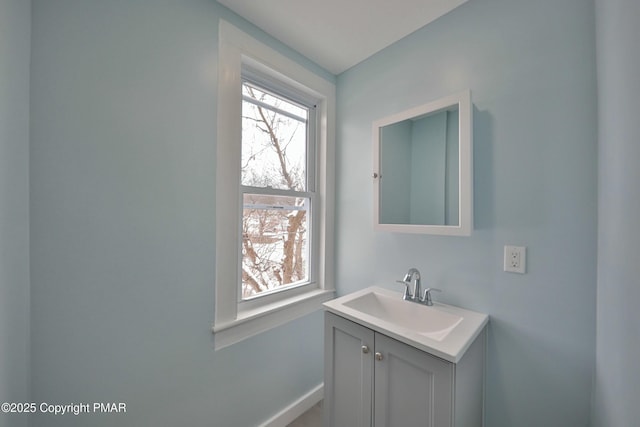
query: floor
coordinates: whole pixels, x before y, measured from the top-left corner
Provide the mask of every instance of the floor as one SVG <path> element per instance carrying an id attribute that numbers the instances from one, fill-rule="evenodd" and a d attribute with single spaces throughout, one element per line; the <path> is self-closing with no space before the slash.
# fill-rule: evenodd
<path id="1" fill-rule="evenodd" d="M 315 405 L 306 412 L 287 426 L 288 427 L 322 427 L 322 401 Z"/>

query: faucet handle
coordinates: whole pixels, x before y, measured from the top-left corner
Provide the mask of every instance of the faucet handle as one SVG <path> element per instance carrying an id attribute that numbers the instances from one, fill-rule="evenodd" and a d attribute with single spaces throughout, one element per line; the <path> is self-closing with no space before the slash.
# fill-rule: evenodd
<path id="1" fill-rule="evenodd" d="M 409 300 L 413 299 L 413 298 L 410 293 L 409 286 L 410 288 L 410 282 L 403 280 L 396 280 L 396 282 L 404 285 L 405 287 L 404 293 L 402 298 L 404 299 L 402 300 Z"/>
<path id="2" fill-rule="evenodd" d="M 439 289 L 435 288 L 426 288 L 424 291 L 423 296 L 421 300 L 425 305 L 432 306 L 433 302 L 431 297 L 431 293 L 432 291 L 439 292 L 443 292 Z"/>

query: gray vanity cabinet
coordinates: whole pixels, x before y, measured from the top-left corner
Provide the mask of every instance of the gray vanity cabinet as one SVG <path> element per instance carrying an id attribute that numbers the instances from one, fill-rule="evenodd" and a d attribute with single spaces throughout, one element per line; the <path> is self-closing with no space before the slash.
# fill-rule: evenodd
<path id="1" fill-rule="evenodd" d="M 324 394 L 324 427 L 357 427 L 372 426 L 374 350 L 374 331 L 330 313 L 325 313 L 325 371 Z"/>
<path id="2" fill-rule="evenodd" d="M 375 333 L 375 353 L 376 357 L 374 371 L 374 418 L 376 427 L 384 427 L 450 426 L 452 403 L 452 382 L 454 373 L 453 364 L 438 358 L 381 334 Z"/>
<path id="3" fill-rule="evenodd" d="M 470 362 L 466 354 L 459 364 L 451 363 L 329 312 L 325 312 L 325 370 L 324 427 L 480 427 L 482 423 L 482 373 L 484 346 L 484 339 L 477 339 L 470 349 L 472 358 L 479 358 Z"/>

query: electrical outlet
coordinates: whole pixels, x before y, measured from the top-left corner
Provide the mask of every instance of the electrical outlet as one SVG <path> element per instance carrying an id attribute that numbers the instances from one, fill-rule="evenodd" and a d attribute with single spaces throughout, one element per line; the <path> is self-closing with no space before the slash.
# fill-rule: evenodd
<path id="1" fill-rule="evenodd" d="M 504 272 L 512 272 L 521 274 L 525 274 L 526 270 L 526 247 L 512 246 L 504 246 Z"/>

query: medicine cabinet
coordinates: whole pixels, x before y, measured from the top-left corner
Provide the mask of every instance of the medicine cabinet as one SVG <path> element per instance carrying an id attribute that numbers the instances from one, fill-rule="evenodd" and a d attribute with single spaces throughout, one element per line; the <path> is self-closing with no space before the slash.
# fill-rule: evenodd
<path id="1" fill-rule="evenodd" d="M 373 121 L 373 136 L 374 228 L 382 231 L 444 235 L 469 236 L 473 228 L 473 149 L 471 92 L 467 90 Z"/>

